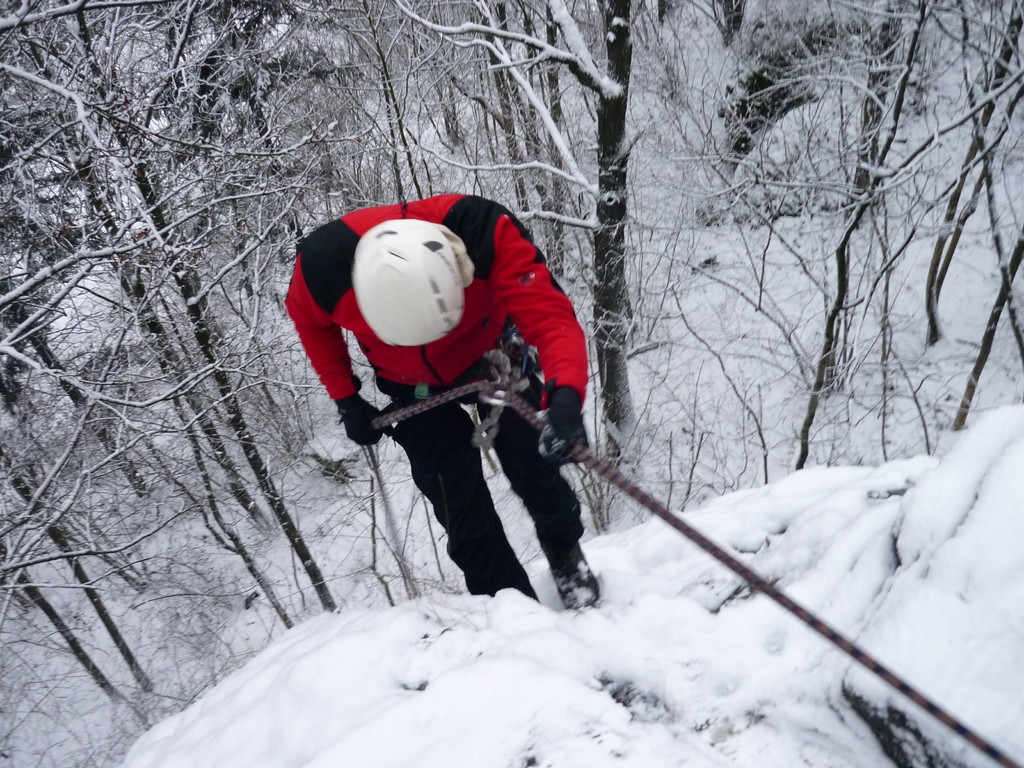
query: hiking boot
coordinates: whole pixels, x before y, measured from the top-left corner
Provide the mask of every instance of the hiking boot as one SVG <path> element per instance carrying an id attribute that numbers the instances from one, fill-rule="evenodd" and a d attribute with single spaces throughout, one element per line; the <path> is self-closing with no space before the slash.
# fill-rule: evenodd
<path id="1" fill-rule="evenodd" d="M 578 543 L 567 549 L 558 549 L 542 544 L 542 549 L 549 563 L 552 576 L 563 604 L 568 610 L 592 607 L 599 601 L 600 591 L 597 579 L 590 568 Z"/>

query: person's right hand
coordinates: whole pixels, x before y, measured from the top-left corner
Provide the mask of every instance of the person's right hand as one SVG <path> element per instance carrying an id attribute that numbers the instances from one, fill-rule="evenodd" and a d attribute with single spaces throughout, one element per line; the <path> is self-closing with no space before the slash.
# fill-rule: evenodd
<path id="1" fill-rule="evenodd" d="M 365 400 L 359 394 L 355 394 L 335 401 L 348 438 L 359 445 L 366 446 L 377 444 L 383 434 L 383 430 L 373 427 L 371 421 L 381 415 L 380 411 Z"/>
<path id="2" fill-rule="evenodd" d="M 579 394 L 569 386 L 561 386 L 555 388 L 550 395 L 547 410 L 546 422 L 541 432 L 539 442 L 539 452 L 542 457 L 553 464 L 563 464 L 574 460 L 570 456 L 570 450 L 574 444 L 585 448 L 589 446 L 581 412 L 582 406 Z"/>

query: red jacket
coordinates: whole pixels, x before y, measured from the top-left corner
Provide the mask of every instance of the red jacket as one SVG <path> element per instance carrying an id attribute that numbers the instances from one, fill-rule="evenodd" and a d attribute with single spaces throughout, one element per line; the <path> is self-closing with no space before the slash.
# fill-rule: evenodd
<path id="1" fill-rule="evenodd" d="M 527 230 L 501 205 L 477 196 L 445 195 L 408 203 L 357 210 L 315 230 L 298 244 L 298 257 L 285 304 L 310 361 L 331 398 L 338 400 L 357 392 L 348 345 L 340 329 L 349 331 L 381 378 L 412 386 L 423 381 L 434 386 L 451 384 L 495 344 L 507 317 L 511 317 L 528 343 L 537 347 L 540 364 L 549 383 L 573 387 L 583 400 L 588 376 L 585 338 L 569 300 L 554 281 Z M 475 268 L 475 278 L 465 291 L 465 311 L 459 324 L 443 338 L 419 347 L 391 346 L 378 339 L 359 312 L 352 287 L 351 274 L 355 248 L 361 235 L 381 221 L 412 218 L 443 224 L 463 239 Z"/>

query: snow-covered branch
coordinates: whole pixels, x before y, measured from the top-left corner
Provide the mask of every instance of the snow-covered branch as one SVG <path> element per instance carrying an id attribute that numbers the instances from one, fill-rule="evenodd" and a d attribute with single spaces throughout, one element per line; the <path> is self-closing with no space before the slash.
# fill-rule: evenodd
<path id="1" fill-rule="evenodd" d="M 622 87 L 597 66 L 585 43 L 575 22 L 564 3 L 554 0 L 550 3 L 555 20 L 570 50 L 564 50 L 541 39 L 524 33 L 505 29 L 496 24 L 483 24 L 468 22 L 456 25 L 444 25 L 424 18 L 402 2 L 397 0 L 396 5 L 410 18 L 431 31 L 448 37 L 475 36 L 518 43 L 534 51 L 528 59 L 508 59 L 506 66 L 520 67 L 548 61 L 564 64 L 584 86 L 607 98 L 614 98 L 622 94 Z M 486 16 L 491 14 L 485 3 L 477 2 L 478 7 Z"/>
<path id="2" fill-rule="evenodd" d="M 89 0 L 78 0 L 38 11 L 39 3 L 22 0 L 20 6 L 12 12 L 0 17 L 0 31 L 5 31 L 70 15 L 83 11 L 95 11 L 153 6 L 169 4 L 177 0 L 106 0 L 102 2 L 93 2 Z"/>

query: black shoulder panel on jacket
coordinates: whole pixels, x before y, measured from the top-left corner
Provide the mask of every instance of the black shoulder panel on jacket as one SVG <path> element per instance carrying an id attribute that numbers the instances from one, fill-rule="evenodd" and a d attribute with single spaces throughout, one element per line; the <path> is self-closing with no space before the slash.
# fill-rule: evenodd
<path id="1" fill-rule="evenodd" d="M 312 297 L 319 307 L 329 314 L 333 311 L 339 300 L 352 286 L 352 267 L 355 249 L 360 237 L 347 225 L 339 218 L 318 228 L 300 241 L 297 246 L 304 280 Z"/>
<path id="2" fill-rule="evenodd" d="M 476 276 L 486 280 L 491 272 L 495 256 L 494 241 L 495 228 L 500 217 L 504 215 L 508 216 L 517 228 L 524 239 L 532 243 L 533 239 L 529 231 L 510 211 L 500 204 L 478 196 L 469 195 L 457 201 L 448 212 L 441 223 L 461 238 L 465 244 L 469 255 L 474 264 Z M 537 259 L 540 264 L 544 262 L 543 254 L 537 249 Z"/>

